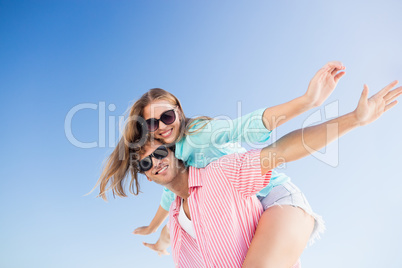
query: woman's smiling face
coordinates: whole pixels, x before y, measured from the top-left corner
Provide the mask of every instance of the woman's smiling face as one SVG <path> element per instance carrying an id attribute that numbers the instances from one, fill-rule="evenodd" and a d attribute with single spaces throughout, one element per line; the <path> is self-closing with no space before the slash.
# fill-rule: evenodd
<path id="1" fill-rule="evenodd" d="M 160 119 L 163 113 L 170 110 L 174 110 L 175 116 L 176 117 L 173 123 L 167 125 L 160 120 L 157 124 L 157 130 L 150 132 L 153 138 L 161 140 L 164 143 L 171 143 L 175 142 L 178 137 L 180 133 L 180 112 L 177 107 L 173 105 L 169 102 L 165 100 L 156 100 L 145 106 L 143 112 L 143 116 L 145 120 L 152 119 L 150 118 L 156 119 Z"/>

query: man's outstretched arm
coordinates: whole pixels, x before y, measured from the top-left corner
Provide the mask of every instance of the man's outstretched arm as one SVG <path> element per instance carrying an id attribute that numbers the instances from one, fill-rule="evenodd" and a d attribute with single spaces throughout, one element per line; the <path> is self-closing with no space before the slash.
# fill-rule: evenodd
<path id="1" fill-rule="evenodd" d="M 169 252 L 168 254 L 167 249 L 170 245 L 170 237 L 169 230 L 167 225 L 165 225 L 165 226 L 162 230 L 160 236 L 158 240 L 155 244 L 151 244 L 144 242 L 143 243 L 144 245 L 157 252 L 159 256 L 165 255 L 169 255 Z"/>
<path id="2" fill-rule="evenodd" d="M 309 155 L 312 150 L 317 151 L 324 147 L 328 144 L 342 136 L 356 127 L 366 125 L 376 120 L 385 112 L 397 104 L 396 98 L 402 94 L 402 87 L 391 90 L 397 85 L 398 81 L 394 81 L 370 98 L 368 98 L 368 87 L 365 85 L 360 99 L 357 108 L 352 112 L 321 124 L 294 131 L 288 134 L 269 146 L 264 148 L 261 152 L 261 169 L 263 174 L 285 162 L 289 162 L 294 161 Z"/>

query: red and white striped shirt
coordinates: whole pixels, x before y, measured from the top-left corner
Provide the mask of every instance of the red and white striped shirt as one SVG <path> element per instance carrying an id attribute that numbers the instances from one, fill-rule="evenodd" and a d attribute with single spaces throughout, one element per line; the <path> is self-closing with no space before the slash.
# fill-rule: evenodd
<path id="1" fill-rule="evenodd" d="M 222 157 L 216 161 L 201 169 L 189 167 L 189 191 L 188 204 L 191 218 L 196 236 L 196 240 L 182 229 L 178 221 L 181 198 L 177 197 L 170 207 L 170 214 L 169 227 L 172 244 L 172 253 L 174 261 L 177 267 L 189 267 L 193 268 L 200 267 L 241 267 L 253 237 L 260 217 L 263 212 L 262 205 L 254 194 L 269 184 L 271 171 L 261 176 L 260 150 L 253 150 L 243 154 L 234 154 Z"/>

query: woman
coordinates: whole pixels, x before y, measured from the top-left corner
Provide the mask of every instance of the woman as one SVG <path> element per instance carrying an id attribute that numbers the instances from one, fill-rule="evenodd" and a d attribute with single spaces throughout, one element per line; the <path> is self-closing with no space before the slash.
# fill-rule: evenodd
<path id="1" fill-rule="evenodd" d="M 136 167 L 130 165 L 129 157 L 133 147 L 145 141 L 144 133 L 149 133 L 151 139 L 156 139 L 168 144 L 175 144 L 175 156 L 189 165 L 196 167 L 203 167 L 218 157 L 235 152 L 242 152 L 244 149 L 235 145 L 237 141 L 265 142 L 273 129 L 300 114 L 323 103 L 333 91 L 344 72 L 337 72 L 346 68 L 339 62 L 330 62 L 319 70 L 310 82 L 307 92 L 302 96 L 283 104 L 265 109 L 261 109 L 233 121 L 213 120 L 204 117 L 193 119 L 186 118 L 179 101 L 175 96 L 161 89 L 153 89 L 144 94 L 132 107 L 130 111 L 130 116 L 121 140 L 109 159 L 107 164 L 98 182 L 100 186 L 100 196 L 106 200 L 105 192 L 110 189 L 119 196 L 126 196 L 123 185 L 124 178 L 129 170 L 132 176 L 130 184 L 130 191 L 137 196 L 139 189 Z M 270 185 L 258 194 L 265 211 L 261 218 L 244 263 L 246 265 L 263 265 L 268 262 L 276 267 L 289 267 L 297 261 L 309 240 L 312 242 L 324 228 L 322 221 L 318 215 L 314 214 L 303 194 L 290 180 L 287 176 L 273 171 Z M 133 233 L 145 235 L 154 232 L 168 215 L 167 211 L 174 198 L 173 194 L 165 188 L 161 204 L 154 218 L 149 226 L 137 228 Z M 162 254 L 167 254 L 166 249 L 157 243 L 153 245 L 144 244 Z M 260 129 L 258 132 L 247 133 L 248 129 Z"/>

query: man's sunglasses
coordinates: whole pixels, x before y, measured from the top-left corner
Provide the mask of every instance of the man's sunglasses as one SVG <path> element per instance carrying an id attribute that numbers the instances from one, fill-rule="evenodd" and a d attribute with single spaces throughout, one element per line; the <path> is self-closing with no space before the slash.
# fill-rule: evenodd
<path id="1" fill-rule="evenodd" d="M 176 115 L 174 109 L 166 111 L 165 112 L 161 114 L 160 119 L 151 118 L 146 120 L 148 130 L 151 132 L 158 130 L 159 126 L 159 121 L 162 121 L 165 125 L 169 125 L 175 122 L 176 118 Z"/>
<path id="2" fill-rule="evenodd" d="M 168 154 L 168 150 L 166 146 L 165 145 L 161 145 L 152 153 L 143 159 L 139 161 L 139 168 L 140 172 L 145 172 L 151 169 L 153 165 L 152 158 L 153 157 L 160 160 L 160 159 L 164 159 Z"/>

